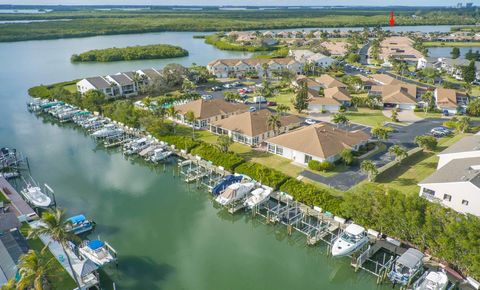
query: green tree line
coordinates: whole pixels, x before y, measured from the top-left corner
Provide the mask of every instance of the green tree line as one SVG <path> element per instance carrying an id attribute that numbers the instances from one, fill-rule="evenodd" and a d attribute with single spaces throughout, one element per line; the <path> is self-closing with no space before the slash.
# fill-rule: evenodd
<path id="1" fill-rule="evenodd" d="M 78 54 L 73 54 L 71 58 L 71 62 L 102 62 L 125 61 L 134 60 L 157 59 L 181 57 L 188 56 L 188 51 L 180 47 L 166 44 L 158 44 L 154 45 L 133 46 L 122 48 L 111 48 L 91 50 Z"/>

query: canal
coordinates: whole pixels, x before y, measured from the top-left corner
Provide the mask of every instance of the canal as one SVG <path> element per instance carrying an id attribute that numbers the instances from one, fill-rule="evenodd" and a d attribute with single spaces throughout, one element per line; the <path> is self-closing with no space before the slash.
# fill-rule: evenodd
<path id="1" fill-rule="evenodd" d="M 119 152 L 105 150 L 99 147 L 87 136 L 78 130 L 48 122 L 26 111 L 27 89 L 31 86 L 149 67 L 161 67 L 173 61 L 185 65 L 195 63 L 204 65 L 213 58 L 248 57 L 246 53 L 221 51 L 204 44 L 201 39 L 192 39 L 193 33 L 157 33 L 91 37 L 87 38 L 7 43 L 0 43 L 0 146 L 14 147 L 28 155 L 33 177 L 40 182 L 47 182 L 55 191 L 58 204 L 67 210 L 70 215 L 83 213 L 95 220 L 98 226 L 91 238 L 99 236 L 113 245 L 119 253 L 119 267 L 106 269 L 120 289 L 337 289 L 376 289 L 375 278 L 363 272 L 354 273 L 347 259 L 333 259 L 327 256 L 325 247 L 305 247 L 305 239 L 297 237 L 288 237 L 282 227 L 266 226 L 243 215 L 232 216 L 216 208 L 208 197 L 208 193 L 190 188 L 179 179 L 173 176 L 171 168 L 150 168 L 125 159 Z M 89 64 L 72 64 L 69 60 L 71 54 L 91 49 L 153 43 L 167 43 L 181 46 L 190 51 L 189 57 L 170 60 L 158 60 Z"/>

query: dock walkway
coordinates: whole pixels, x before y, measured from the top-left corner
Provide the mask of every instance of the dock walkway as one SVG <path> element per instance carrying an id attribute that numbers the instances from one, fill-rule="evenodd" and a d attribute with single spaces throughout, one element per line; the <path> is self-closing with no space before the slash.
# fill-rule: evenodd
<path id="1" fill-rule="evenodd" d="M 38 216 L 36 213 L 28 204 L 17 191 L 4 177 L 0 176 L 0 189 L 4 194 L 10 201 L 14 211 L 20 221 L 25 221 L 32 220 L 38 218 Z"/>

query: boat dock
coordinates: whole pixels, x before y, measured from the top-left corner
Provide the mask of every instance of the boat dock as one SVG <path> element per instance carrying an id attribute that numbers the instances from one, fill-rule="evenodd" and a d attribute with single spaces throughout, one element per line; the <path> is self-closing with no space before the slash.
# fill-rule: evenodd
<path id="1" fill-rule="evenodd" d="M 33 210 L 17 191 L 4 177 L 0 176 L 0 189 L 10 202 L 16 215 L 20 221 L 27 221 L 39 218 L 38 217 L 37 213 Z"/>
<path id="2" fill-rule="evenodd" d="M 82 259 L 82 256 L 77 256 L 71 248 L 66 248 L 64 252 L 64 250 L 60 243 L 53 240 L 50 236 L 46 235 L 42 235 L 38 238 L 46 245 L 47 245 L 50 251 L 70 276 L 74 279 L 73 273 L 68 264 L 67 255 L 70 258 L 72 265 L 81 287 L 81 289 L 76 288 L 73 290 L 85 290 L 99 285 L 100 281 L 99 275 L 97 271 L 98 270 L 98 266 L 94 264 L 94 263 L 87 259 Z M 41 221 L 37 220 L 29 223 L 30 227 L 37 228 L 41 226 Z"/>

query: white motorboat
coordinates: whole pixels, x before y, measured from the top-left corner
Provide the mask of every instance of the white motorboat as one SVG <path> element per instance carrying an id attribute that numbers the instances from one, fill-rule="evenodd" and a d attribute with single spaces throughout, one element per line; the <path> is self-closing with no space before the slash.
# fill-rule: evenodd
<path id="1" fill-rule="evenodd" d="M 98 240 L 93 240 L 89 241 L 87 240 L 82 242 L 81 246 L 79 248 L 79 253 L 84 257 L 90 260 L 100 267 L 111 262 L 115 260 L 115 259 L 109 249 L 108 245 L 102 241 Z"/>
<path id="2" fill-rule="evenodd" d="M 123 130 L 119 128 L 118 128 L 113 124 L 106 124 L 102 129 L 98 130 L 91 134 L 94 138 L 104 138 L 121 134 L 123 133 Z"/>
<path id="3" fill-rule="evenodd" d="M 40 187 L 27 184 L 27 187 L 21 191 L 22 194 L 28 202 L 32 204 L 33 206 L 43 208 L 47 208 L 52 204 L 52 200 L 51 199 L 47 194 L 43 193 Z"/>
<path id="4" fill-rule="evenodd" d="M 245 206 L 250 209 L 254 208 L 256 206 L 261 204 L 266 201 L 269 197 L 273 189 L 269 188 L 265 188 L 261 187 L 256 189 L 251 192 L 251 196 L 246 199 L 244 203 Z"/>
<path id="5" fill-rule="evenodd" d="M 420 278 L 416 281 L 412 288 L 414 290 L 446 290 L 449 284 L 449 280 L 447 274 L 443 271 L 430 271 L 428 272 L 427 272 Z"/>
<path id="6" fill-rule="evenodd" d="M 17 171 L 13 171 L 11 172 L 0 172 L 0 176 L 1 176 L 6 179 L 12 179 L 20 176 L 20 173 Z"/>
<path id="7" fill-rule="evenodd" d="M 129 155 L 137 153 L 150 146 L 151 142 L 151 141 L 146 138 L 142 138 L 135 140 L 130 144 L 128 146 L 124 147 L 124 154 Z"/>
<path id="8" fill-rule="evenodd" d="M 346 256 L 354 252 L 362 247 L 368 243 L 368 239 L 366 229 L 358 225 L 354 224 L 350 224 L 340 236 L 334 242 L 331 250 L 332 256 L 337 257 Z"/>
<path id="9" fill-rule="evenodd" d="M 245 183 L 235 183 L 227 187 L 222 194 L 219 195 L 216 199 L 217 202 L 222 205 L 227 205 L 233 202 L 241 199 L 245 197 L 252 190 L 255 185 L 253 182 L 247 182 Z"/>
<path id="10" fill-rule="evenodd" d="M 153 162 L 157 162 L 161 161 L 165 159 L 173 154 L 173 152 L 165 150 L 162 148 L 158 148 L 154 150 L 152 156 L 149 157 L 149 160 Z"/>

